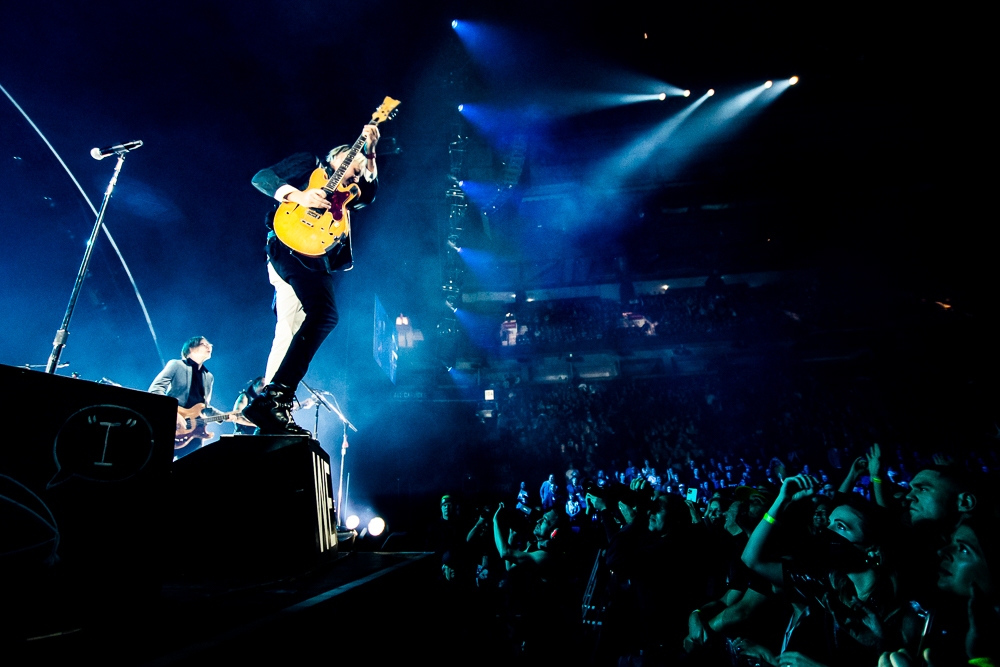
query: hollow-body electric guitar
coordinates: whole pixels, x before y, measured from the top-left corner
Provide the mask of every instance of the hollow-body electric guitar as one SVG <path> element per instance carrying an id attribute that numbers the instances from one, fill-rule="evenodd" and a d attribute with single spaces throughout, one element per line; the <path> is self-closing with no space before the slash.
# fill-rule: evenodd
<path id="1" fill-rule="evenodd" d="M 175 449 L 180 449 L 186 446 L 195 438 L 209 439 L 213 437 L 205 428 L 208 423 L 227 421 L 233 415 L 241 415 L 240 411 L 236 411 L 207 416 L 201 414 L 206 407 L 204 403 L 199 403 L 189 408 L 178 407 L 178 415 L 184 419 L 185 427 L 181 428 L 178 424 L 175 434 Z"/>
<path id="2" fill-rule="evenodd" d="M 312 257 L 320 257 L 344 243 L 350 235 L 349 218 L 345 206 L 361 194 L 357 184 L 352 183 L 345 186 L 342 182 L 347 170 L 367 140 L 363 132 L 351 147 L 340 166 L 332 176 L 328 177 L 324 168 L 317 168 L 310 177 L 308 189 L 323 189 L 332 205 L 329 210 L 318 208 L 307 208 L 292 202 L 282 202 L 274 215 L 273 228 L 276 235 L 286 246 L 301 254 Z M 377 125 L 393 117 L 400 102 L 386 96 L 384 100 L 375 112 L 369 125 Z"/>

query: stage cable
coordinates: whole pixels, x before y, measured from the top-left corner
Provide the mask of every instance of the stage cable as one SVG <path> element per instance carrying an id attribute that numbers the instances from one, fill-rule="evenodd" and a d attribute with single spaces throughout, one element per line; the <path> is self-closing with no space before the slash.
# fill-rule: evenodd
<path id="1" fill-rule="evenodd" d="M 161 366 L 166 364 L 153 326 L 148 311 L 139 291 L 133 276 L 121 252 L 106 225 L 102 222 L 102 230 L 118 257 L 132 286 L 150 332 L 160 361 Z M 76 186 L 96 218 L 99 213 L 76 178 L 53 146 L 38 127 L 4 87 L 0 83 L 0 89 L 13 105 L 21 114 L 50 150 Z"/>

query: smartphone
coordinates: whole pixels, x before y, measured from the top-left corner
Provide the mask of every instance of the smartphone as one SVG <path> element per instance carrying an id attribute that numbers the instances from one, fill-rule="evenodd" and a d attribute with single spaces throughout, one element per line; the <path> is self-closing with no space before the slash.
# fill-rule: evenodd
<path id="1" fill-rule="evenodd" d="M 686 498 L 688 501 L 697 502 L 699 489 L 696 487 L 687 489 L 686 494 Z"/>

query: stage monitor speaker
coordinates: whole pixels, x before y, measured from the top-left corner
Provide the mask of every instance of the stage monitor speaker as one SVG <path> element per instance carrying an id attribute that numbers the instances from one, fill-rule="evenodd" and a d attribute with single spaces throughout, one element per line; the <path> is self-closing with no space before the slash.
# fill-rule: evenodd
<path id="1" fill-rule="evenodd" d="M 173 543 L 178 547 L 172 560 L 179 568 L 179 574 L 222 572 L 228 573 L 265 574 L 312 566 L 336 555 L 338 547 L 335 509 L 332 494 L 329 456 L 316 441 L 306 436 L 273 436 L 227 435 L 174 462 L 172 501 L 175 510 Z"/>
<path id="2" fill-rule="evenodd" d="M 10 621 L 26 632 L 44 632 L 79 623 L 83 626 L 158 595 L 163 572 L 161 542 L 173 447 L 177 400 L 149 393 L 0 365 L 0 380 L 9 427 L 0 455 L 0 585 Z"/>

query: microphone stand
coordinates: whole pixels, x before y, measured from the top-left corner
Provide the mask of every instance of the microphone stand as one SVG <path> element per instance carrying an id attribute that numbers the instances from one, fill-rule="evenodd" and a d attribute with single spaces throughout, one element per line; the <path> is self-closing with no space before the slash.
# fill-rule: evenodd
<path id="1" fill-rule="evenodd" d="M 329 412 L 334 412 L 335 408 L 323 397 L 323 391 L 317 391 L 308 386 L 303 379 L 300 384 L 309 392 L 315 401 L 316 407 L 313 435 L 318 435 L 318 431 L 320 408 L 322 406 Z"/>
<path id="2" fill-rule="evenodd" d="M 333 411 L 343 423 L 343 436 L 341 450 L 341 457 L 338 488 L 337 505 L 338 516 L 342 516 L 343 510 L 342 502 L 343 498 L 345 461 L 347 450 L 349 446 L 347 432 L 349 427 L 353 432 L 358 432 L 358 429 L 347 419 L 339 408 L 339 403 L 334 395 L 330 394 L 334 402 Z"/>
<path id="3" fill-rule="evenodd" d="M 97 237 L 103 224 L 105 213 L 125 158 L 126 151 L 117 152 L 118 160 L 113 175 L 105 192 L 101 207 L 87 245 L 84 257 L 77 276 L 61 326 L 57 331 L 53 343 L 53 349 L 46 365 L 45 372 L 52 375 L 60 366 L 59 362 L 62 350 L 66 345 L 69 333 L 68 329 L 82 286 L 83 281 L 87 271 Z"/>

